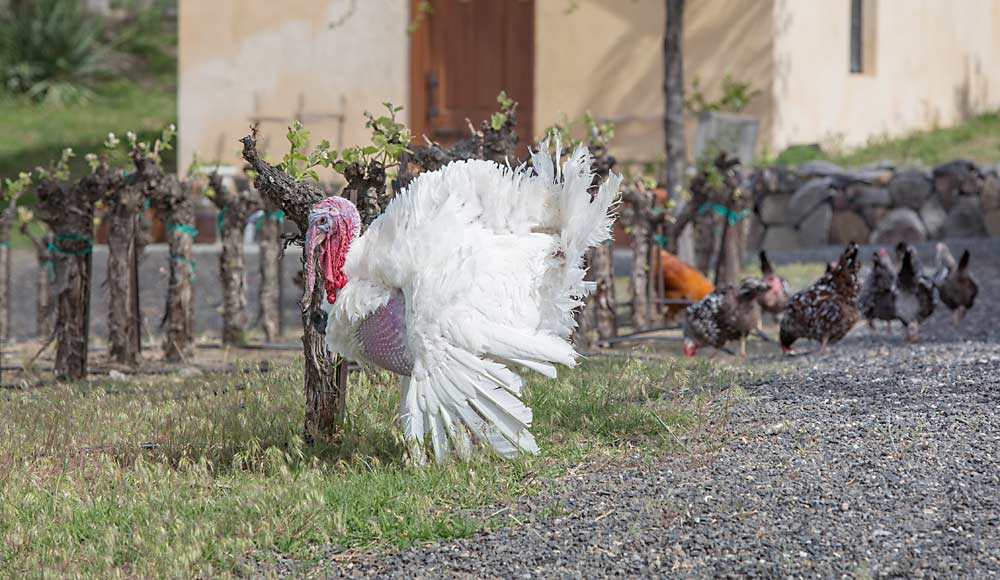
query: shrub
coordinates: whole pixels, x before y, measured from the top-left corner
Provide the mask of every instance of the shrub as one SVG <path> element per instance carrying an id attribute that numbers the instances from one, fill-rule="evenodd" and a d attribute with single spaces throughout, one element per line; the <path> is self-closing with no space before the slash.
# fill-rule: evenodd
<path id="1" fill-rule="evenodd" d="M 104 26 L 104 21 L 83 11 L 79 0 L 31 0 L 13 3 L 8 13 L 0 17 L 0 81 L 4 90 L 14 94 L 25 94 L 35 99 L 60 102 L 72 102 L 88 97 L 94 81 L 113 72 L 111 50 L 101 42 Z"/>

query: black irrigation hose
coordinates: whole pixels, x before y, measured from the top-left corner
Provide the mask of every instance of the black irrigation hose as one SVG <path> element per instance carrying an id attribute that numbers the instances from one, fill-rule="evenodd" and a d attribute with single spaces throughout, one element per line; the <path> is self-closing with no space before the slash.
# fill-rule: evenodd
<path id="1" fill-rule="evenodd" d="M 235 349 L 250 350 L 271 350 L 294 351 L 301 351 L 304 347 L 298 343 L 258 343 L 254 344 L 247 344 L 230 347 Z M 204 343 L 202 344 L 197 344 L 195 348 L 211 350 L 220 350 L 227 347 L 220 343 Z"/>

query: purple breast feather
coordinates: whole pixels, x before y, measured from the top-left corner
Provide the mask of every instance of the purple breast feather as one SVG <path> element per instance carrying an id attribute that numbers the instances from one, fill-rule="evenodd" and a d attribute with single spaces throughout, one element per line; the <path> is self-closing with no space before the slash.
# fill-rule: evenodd
<path id="1" fill-rule="evenodd" d="M 363 355 L 371 363 L 398 374 L 408 376 L 412 373 L 413 365 L 412 355 L 406 345 L 405 299 L 402 291 L 396 289 L 386 304 L 375 311 L 363 320 L 357 327 L 356 336 Z"/>

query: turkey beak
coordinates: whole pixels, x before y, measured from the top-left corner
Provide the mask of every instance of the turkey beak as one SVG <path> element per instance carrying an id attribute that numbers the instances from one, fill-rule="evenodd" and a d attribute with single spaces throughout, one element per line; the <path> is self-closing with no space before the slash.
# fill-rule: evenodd
<path id="1" fill-rule="evenodd" d="M 310 306 L 315 286 L 315 250 L 327 239 L 327 233 L 318 229 L 317 225 L 311 225 L 306 232 L 304 250 L 306 254 L 305 259 L 305 272 L 304 293 L 302 301 L 302 307 L 304 311 Z"/>

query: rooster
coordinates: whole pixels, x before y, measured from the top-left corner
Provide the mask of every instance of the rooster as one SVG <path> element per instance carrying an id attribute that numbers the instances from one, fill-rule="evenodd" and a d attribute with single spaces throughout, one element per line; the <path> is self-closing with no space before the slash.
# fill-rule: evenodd
<path id="1" fill-rule="evenodd" d="M 957 265 L 954 258 L 946 245 L 938 242 L 937 247 L 936 264 L 937 268 L 934 281 L 936 287 L 942 303 L 955 313 L 953 321 L 956 326 L 960 324 L 965 314 L 974 304 L 978 291 L 978 284 L 976 280 L 968 271 L 970 256 L 968 249 L 964 251 Z"/>
<path id="2" fill-rule="evenodd" d="M 686 263 L 676 256 L 665 250 L 660 250 L 660 272 L 664 282 L 664 298 L 675 300 L 685 300 L 693 302 L 700 300 L 715 290 L 714 286 L 700 271 Z M 667 319 L 673 319 L 677 313 L 685 310 L 687 306 L 683 304 L 672 304 L 667 307 Z"/>
<path id="3" fill-rule="evenodd" d="M 318 203 L 310 214 L 306 242 L 306 289 L 314 286 L 313 254 L 317 251 L 328 304 L 327 347 L 332 352 L 394 372 L 401 377 L 401 423 L 412 461 L 423 462 L 428 454 L 424 441 L 429 439 L 435 459 L 441 463 L 452 450 L 468 458 L 474 442 L 488 444 L 503 457 L 540 452 L 530 428 L 533 413 L 522 401 L 523 380 L 507 366 L 518 365 L 555 378 L 557 363 L 572 367 L 577 356 L 567 338 L 575 326 L 574 313 L 594 284 L 584 281 L 584 253 L 610 238 L 613 220 L 610 210 L 622 178 L 612 175 L 591 196 L 592 160 L 586 148 L 578 147 L 562 165 L 545 150 L 532 154 L 532 168 L 510 169 L 489 161 L 457 161 L 417 177 L 360 236 L 359 212 L 349 200 L 335 196 Z"/>
<path id="4" fill-rule="evenodd" d="M 773 315 L 778 315 L 783 311 L 789 297 L 789 286 L 786 280 L 777 274 L 774 270 L 765 251 L 761 250 L 759 254 L 760 265 L 762 274 L 762 281 L 768 285 L 768 291 L 761 295 L 758 301 L 763 311 Z"/>
<path id="5" fill-rule="evenodd" d="M 698 346 L 710 346 L 721 350 L 729 340 L 739 340 L 739 356 L 746 357 L 746 339 L 749 333 L 759 327 L 761 309 L 758 301 L 771 287 L 766 283 L 758 279 L 746 278 L 738 285 L 727 286 L 714 291 L 687 308 L 685 321 L 683 350 L 686 356 L 695 356 Z"/>
<path id="6" fill-rule="evenodd" d="M 874 320 L 885 320 L 889 326 L 896 318 L 896 275 L 895 268 L 885 249 L 881 248 L 873 254 L 873 267 L 862 287 L 859 303 L 862 315 L 867 321 L 870 328 L 874 329 Z"/>
<path id="7" fill-rule="evenodd" d="M 932 315 L 934 311 L 934 286 L 932 280 L 924 275 L 916 250 L 911 246 L 901 242 L 897 249 L 897 255 L 901 256 L 901 262 L 897 276 L 895 306 L 896 318 L 906 326 L 907 340 L 915 343 L 919 338 L 919 324 Z"/>
<path id="8" fill-rule="evenodd" d="M 786 353 L 792 353 L 791 345 L 800 338 L 812 339 L 820 342 L 819 352 L 824 353 L 828 344 L 838 342 L 853 328 L 860 318 L 858 303 L 859 286 L 858 275 L 860 267 L 857 244 L 851 242 L 835 264 L 811 286 L 794 294 L 787 304 L 780 323 L 780 344 Z"/>

